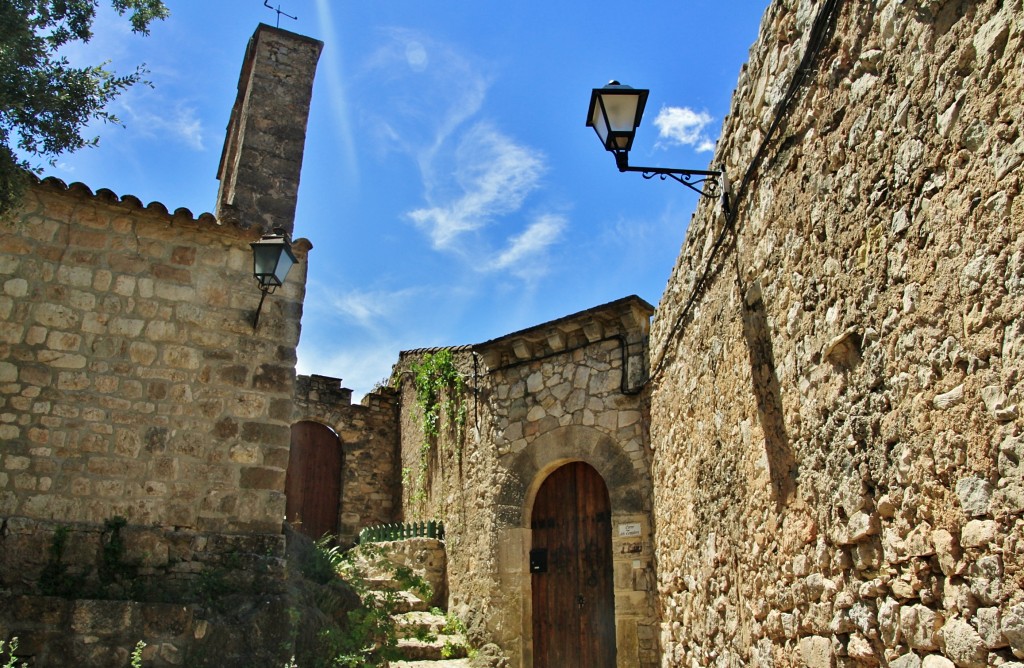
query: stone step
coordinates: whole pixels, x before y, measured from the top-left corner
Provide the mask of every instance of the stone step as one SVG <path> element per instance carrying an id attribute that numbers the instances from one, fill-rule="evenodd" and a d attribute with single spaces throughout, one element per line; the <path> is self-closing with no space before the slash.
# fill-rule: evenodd
<path id="1" fill-rule="evenodd" d="M 396 591 L 391 593 L 395 600 L 393 614 L 402 614 L 412 612 L 429 612 L 430 606 L 428 602 L 409 592 L 404 591 Z M 382 591 L 372 591 L 368 594 L 381 601 L 387 594 Z"/>
<path id="2" fill-rule="evenodd" d="M 427 641 L 410 638 L 402 638 L 398 640 L 398 650 L 405 660 L 414 661 L 438 661 L 446 659 L 461 659 L 467 657 L 466 640 L 462 635 L 438 635 L 435 640 Z M 446 645 L 448 649 L 448 656 L 444 657 Z"/>
<path id="3" fill-rule="evenodd" d="M 399 638 L 406 638 L 420 636 L 424 634 L 431 634 L 436 635 L 441 633 L 447 623 L 446 616 L 431 612 L 414 611 L 393 615 L 396 625 L 396 631 Z"/>
<path id="4" fill-rule="evenodd" d="M 376 577 L 372 578 L 365 578 L 364 581 L 367 589 L 381 591 L 398 591 L 403 589 L 404 585 L 393 578 L 383 577 Z"/>
<path id="5" fill-rule="evenodd" d="M 390 668 L 469 668 L 471 664 L 468 658 L 459 659 L 430 661 L 394 661 L 389 663 Z"/>

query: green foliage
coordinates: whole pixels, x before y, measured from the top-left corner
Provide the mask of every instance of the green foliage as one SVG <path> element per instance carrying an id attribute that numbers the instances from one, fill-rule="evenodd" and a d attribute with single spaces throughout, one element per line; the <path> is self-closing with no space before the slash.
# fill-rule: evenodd
<path id="1" fill-rule="evenodd" d="M 192 586 L 192 596 L 206 607 L 217 609 L 219 604 L 226 595 L 233 593 L 233 588 L 229 582 L 224 569 L 214 568 L 208 568 L 201 571 Z"/>
<path id="2" fill-rule="evenodd" d="M 413 363 L 412 368 L 417 395 L 417 401 L 422 413 L 421 425 L 425 436 L 435 439 L 441 432 L 442 413 L 451 429 L 461 430 L 465 423 L 466 412 L 464 399 L 466 384 L 456 368 L 451 350 L 443 349 L 435 353 L 425 355 L 420 363 Z"/>
<path id="3" fill-rule="evenodd" d="M 320 645 L 320 655 L 330 657 L 329 662 L 320 665 L 331 668 L 343 668 L 379 665 L 400 658 L 397 651 L 398 639 L 394 615 L 400 602 L 399 594 L 394 591 L 373 589 L 369 574 L 387 572 L 403 589 L 415 592 L 425 600 L 432 595 L 430 584 L 407 568 L 392 565 L 381 548 L 373 544 L 367 544 L 344 554 L 341 559 L 338 572 L 359 597 L 362 606 L 347 613 L 345 627 L 339 631 L 325 629 L 318 638 Z"/>
<path id="4" fill-rule="evenodd" d="M 106 63 L 74 68 L 61 53 L 62 48 L 76 42 L 87 43 L 92 37 L 92 27 L 99 0 L 3 0 L 0 4 L 0 214 L 18 202 L 27 182 L 27 171 L 41 169 L 15 154 L 15 150 L 53 162 L 58 155 L 96 144 L 97 140 L 84 138 L 81 133 L 90 121 L 119 122 L 106 108 L 120 94 L 143 79 L 146 70 L 140 65 L 133 73 L 120 76 L 105 69 Z M 161 0 L 111 0 L 111 5 L 121 15 L 128 13 L 133 32 L 146 35 L 151 21 L 164 19 L 170 12 Z"/>
<path id="5" fill-rule="evenodd" d="M 16 651 L 18 647 L 18 637 L 13 637 L 7 645 L 6 653 L 8 658 L 4 659 L 5 649 L 5 642 L 0 639 L 0 660 L 4 661 L 0 668 L 18 668 L 17 663 Z M 22 663 L 21 668 L 27 668 L 28 663 Z"/>
<path id="6" fill-rule="evenodd" d="M 337 545 L 332 545 L 334 539 L 327 534 L 314 542 L 314 549 L 300 567 L 304 577 L 319 584 L 326 584 L 338 576 L 339 571 L 344 563 L 344 554 Z"/>
<path id="7" fill-rule="evenodd" d="M 142 668 L 143 664 L 142 657 L 142 652 L 146 645 L 145 641 L 139 640 L 131 654 L 131 668 Z"/>
<path id="8" fill-rule="evenodd" d="M 48 558 L 39 579 L 39 587 L 42 594 L 49 596 L 58 596 L 68 598 L 74 598 L 82 593 L 85 577 L 84 575 L 72 575 L 68 573 L 67 567 L 63 560 L 70 531 L 69 526 L 58 526 L 54 533 L 53 539 L 50 545 Z"/>
<path id="9" fill-rule="evenodd" d="M 464 646 L 460 643 L 453 643 L 450 639 L 445 641 L 445 642 L 441 649 L 441 657 L 444 659 L 450 659 L 456 656 L 457 651 Z"/>
<path id="10" fill-rule="evenodd" d="M 465 634 L 467 629 L 461 619 L 452 613 L 448 613 L 445 615 L 446 623 L 442 630 L 442 634 Z"/>
<path id="11" fill-rule="evenodd" d="M 466 396 L 467 384 L 456 367 L 454 356 L 450 349 L 442 349 L 434 353 L 424 355 L 421 362 L 411 364 L 417 401 L 421 414 L 421 428 L 425 438 L 419 449 L 419 464 L 412 501 L 418 504 L 426 501 L 426 480 L 435 445 L 447 438 L 454 444 L 456 456 L 461 458 L 461 445 L 464 438 L 467 413 Z"/>
<path id="12" fill-rule="evenodd" d="M 464 642 L 453 641 L 450 637 L 445 642 L 441 650 L 442 658 L 448 659 L 463 655 L 471 655 L 476 652 L 466 646 Z M 462 620 L 452 613 L 447 613 L 445 616 L 446 623 L 440 632 L 444 635 L 460 635 L 465 636 L 467 630 Z"/>
<path id="13" fill-rule="evenodd" d="M 125 562 L 125 543 L 120 531 L 127 525 L 127 521 L 124 517 L 116 516 L 105 520 L 102 538 L 102 547 L 101 560 L 98 574 L 101 582 L 105 585 L 116 584 L 131 584 L 137 574 L 137 566 Z"/>

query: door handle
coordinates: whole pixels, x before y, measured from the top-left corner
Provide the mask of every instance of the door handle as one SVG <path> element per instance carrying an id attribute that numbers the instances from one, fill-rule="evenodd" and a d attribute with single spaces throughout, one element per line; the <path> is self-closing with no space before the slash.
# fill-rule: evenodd
<path id="1" fill-rule="evenodd" d="M 584 596 L 581 594 L 577 596 L 577 603 L 578 607 L 582 609 L 584 605 L 585 601 Z"/>

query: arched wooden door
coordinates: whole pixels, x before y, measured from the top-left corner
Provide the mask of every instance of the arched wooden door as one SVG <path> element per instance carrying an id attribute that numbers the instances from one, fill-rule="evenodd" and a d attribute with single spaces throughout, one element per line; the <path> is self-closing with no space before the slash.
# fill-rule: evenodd
<path id="1" fill-rule="evenodd" d="M 290 456 L 285 485 L 286 501 L 286 520 L 295 528 L 309 537 L 316 539 L 327 533 L 333 534 L 337 533 L 341 487 L 342 450 L 339 438 L 330 428 L 312 421 L 303 421 L 292 425 Z"/>
<path id="2" fill-rule="evenodd" d="M 543 482 L 537 496 L 531 518 L 532 538 L 530 565 L 532 583 L 534 668 L 615 668 L 616 654 L 610 503 L 607 488 L 599 473 L 588 464 L 576 462 L 560 467 Z"/>

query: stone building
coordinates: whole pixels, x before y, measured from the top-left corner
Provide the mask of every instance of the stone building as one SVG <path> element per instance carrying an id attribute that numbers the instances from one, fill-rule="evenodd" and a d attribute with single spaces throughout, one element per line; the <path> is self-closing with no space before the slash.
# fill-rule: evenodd
<path id="1" fill-rule="evenodd" d="M 466 412 L 463 434 L 444 433 L 451 425 L 442 417 L 442 433 L 434 440 L 424 435 L 412 367 L 431 351 L 404 352 L 396 368 L 402 394 L 402 454 L 405 479 L 403 506 L 407 517 L 443 517 L 446 523 L 451 610 L 468 618 L 477 633 L 502 647 L 515 665 L 542 665 L 536 648 L 568 645 L 584 635 L 604 658 L 592 665 L 657 665 L 651 512 L 650 457 L 646 433 L 647 409 L 642 390 L 646 376 L 647 338 L 652 307 L 638 297 L 630 297 L 479 344 L 454 350 L 456 365 L 468 382 L 461 403 Z"/>
<path id="2" fill-rule="evenodd" d="M 998 666 L 1024 661 L 1024 442 L 1019 405 L 1024 356 L 1024 249 L 1020 167 L 1024 162 L 1024 9 L 1021 2 L 782 0 L 770 4 L 739 81 L 713 164 L 723 164 L 733 183 L 730 215 L 711 202 L 700 205 L 651 326 L 648 362 L 621 366 L 579 396 L 575 381 L 630 358 L 634 350 L 589 331 L 585 321 L 607 311 L 568 317 L 577 331 L 569 336 L 559 321 L 451 352 L 469 385 L 466 436 L 425 444 L 409 366 L 434 350 L 404 353 L 397 367 L 402 389 L 403 511 L 407 517 L 442 515 L 449 524 L 451 602 L 504 648 L 516 666 L 542 665 L 532 593 L 543 588 L 527 570 L 545 525 L 532 522 L 543 480 L 566 462 L 589 462 L 611 492 L 613 542 L 640 523 L 639 543 L 615 548 L 616 664 L 628 666 L 660 661 L 664 666 Z M 647 332 L 641 308 L 620 322 L 639 342 Z M 622 620 L 627 600 L 637 604 L 636 623 Z M 593 344 L 569 355 L 567 337 Z M 424 488 L 416 481 L 423 454 L 428 455 Z M 620 504 L 616 517 L 616 489 L 638 502 Z M 592 398 L 603 411 L 587 415 Z M 646 623 L 658 619 L 657 639 Z M 599 452 L 618 459 L 596 463 Z"/>
<path id="3" fill-rule="evenodd" d="M 260 295 L 252 278 L 252 243 L 274 227 L 291 232 L 312 82 L 322 43 L 262 25 L 249 42 L 219 176 L 222 184 L 217 216 L 141 202 L 134 197 L 48 179 L 31 186 L 23 206 L 0 220 L 0 636 L 20 635 L 23 651 L 42 665 L 124 665 L 129 647 L 145 636 L 151 653 L 173 664 L 188 649 L 225 652 L 262 649 L 242 632 L 218 626 L 191 607 L 164 603 L 185 600 L 217 579 L 273 597 L 280 594 L 284 552 L 282 525 L 295 384 L 295 363 L 309 243 L 301 239 L 293 246 L 300 263 L 263 309 L 258 328 L 252 322 Z M 287 630 L 285 610 L 269 607 L 263 614 Z"/>

